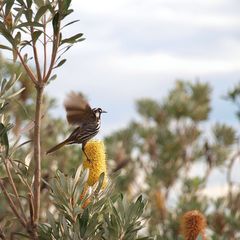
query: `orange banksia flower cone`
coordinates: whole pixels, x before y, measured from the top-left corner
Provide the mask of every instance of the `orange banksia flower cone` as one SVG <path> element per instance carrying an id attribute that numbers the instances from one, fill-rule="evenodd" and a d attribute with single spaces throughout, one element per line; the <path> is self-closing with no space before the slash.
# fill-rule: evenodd
<path id="1" fill-rule="evenodd" d="M 190 211 L 184 214 L 181 220 L 181 232 L 184 237 L 185 240 L 196 240 L 199 235 L 201 236 L 203 240 L 206 240 L 205 234 L 206 222 L 205 218 L 203 214 L 196 210 L 192 210 L 194 211 Z"/>

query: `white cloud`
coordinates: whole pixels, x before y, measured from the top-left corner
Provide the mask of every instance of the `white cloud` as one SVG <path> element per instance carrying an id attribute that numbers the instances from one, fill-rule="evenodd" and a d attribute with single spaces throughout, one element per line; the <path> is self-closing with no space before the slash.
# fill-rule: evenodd
<path id="1" fill-rule="evenodd" d="M 223 59 L 206 59 L 194 57 L 184 58 L 156 52 L 157 53 L 147 54 L 117 55 L 113 55 L 104 61 L 104 64 L 101 64 L 101 68 L 102 66 L 107 64 L 111 70 L 119 72 L 123 71 L 131 73 L 135 72 L 139 75 L 143 73 L 145 74 L 164 73 L 174 73 L 176 76 L 184 74 L 187 76 L 190 74 L 194 74 L 196 76 L 207 74 L 227 72 L 236 71 L 240 69 L 240 62 L 236 59 L 227 60 Z"/>
<path id="2" fill-rule="evenodd" d="M 158 0 L 153 0 L 149 1 L 137 0 L 127 1 L 129 0 L 114 1 L 108 0 L 98 1 L 75 1 L 74 3 L 77 9 L 84 14 L 88 14 L 93 17 L 93 16 L 101 22 L 107 19 L 112 19 L 106 24 L 112 24 L 118 22 L 133 22 L 141 24 L 152 23 L 156 22 L 160 24 L 163 23 L 173 23 L 179 26 L 184 25 L 199 27 L 221 28 L 223 27 L 234 28 L 240 26 L 240 18 L 237 12 L 233 15 L 233 11 L 227 11 L 227 9 L 231 9 L 240 4 L 236 1 L 223 0 L 221 1 L 194 1 L 184 0 L 181 1 L 177 0 L 166 1 Z"/>
<path id="3" fill-rule="evenodd" d="M 228 194 L 229 188 L 227 184 L 221 185 L 217 185 L 217 184 L 214 186 L 208 187 L 204 189 L 201 193 L 206 196 L 213 199 L 217 199 L 217 198 L 226 196 Z M 234 192 L 238 192 L 239 190 L 236 186 L 236 189 L 234 186 L 233 191 Z"/>

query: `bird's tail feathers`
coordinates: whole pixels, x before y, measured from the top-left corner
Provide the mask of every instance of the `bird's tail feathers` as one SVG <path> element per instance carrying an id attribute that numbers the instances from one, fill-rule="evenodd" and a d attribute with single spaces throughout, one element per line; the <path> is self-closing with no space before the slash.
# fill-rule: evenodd
<path id="1" fill-rule="evenodd" d="M 67 139 L 62 142 L 53 147 L 46 152 L 46 154 L 50 154 L 50 153 L 54 152 L 59 149 L 65 145 L 69 143 L 68 139 Z"/>

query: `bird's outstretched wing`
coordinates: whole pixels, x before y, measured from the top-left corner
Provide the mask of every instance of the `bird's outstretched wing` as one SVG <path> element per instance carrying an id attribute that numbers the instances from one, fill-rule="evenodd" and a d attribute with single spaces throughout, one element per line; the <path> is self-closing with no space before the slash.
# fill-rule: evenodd
<path id="1" fill-rule="evenodd" d="M 64 101 L 64 105 L 66 112 L 67 116 L 67 120 L 69 124 L 74 125 L 80 125 L 82 124 L 93 117 L 94 117 L 94 114 L 91 108 L 86 99 L 82 94 L 71 91 L 67 96 L 66 100 Z"/>

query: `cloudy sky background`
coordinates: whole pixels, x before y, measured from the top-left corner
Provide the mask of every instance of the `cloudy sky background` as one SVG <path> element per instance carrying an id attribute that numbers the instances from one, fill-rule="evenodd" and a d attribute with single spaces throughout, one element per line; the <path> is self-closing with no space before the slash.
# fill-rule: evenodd
<path id="1" fill-rule="evenodd" d="M 234 115 L 235 108 L 229 103 L 223 100 L 222 96 L 240 80 L 240 0 L 148 0 L 101 0 L 73 0 L 73 7 L 75 11 L 73 18 L 82 20 L 80 22 L 70 27 L 67 33 L 69 35 L 79 32 L 83 32 L 87 40 L 77 45 L 67 54 L 68 60 L 64 67 L 58 71 L 58 81 L 49 85 L 48 92 L 59 100 L 59 107 L 55 113 L 64 116 L 63 108 L 61 104 L 67 92 L 74 89 L 84 92 L 89 98 L 92 106 L 100 106 L 109 112 L 103 118 L 102 135 L 106 135 L 112 131 L 124 126 L 132 119 L 137 117 L 133 101 L 142 97 L 151 97 L 160 101 L 166 95 L 177 79 L 183 79 L 191 81 L 198 79 L 204 82 L 208 82 L 213 87 L 212 100 L 212 111 L 208 124 L 204 127 L 208 128 L 216 121 L 224 122 L 234 126 L 239 129 L 239 124 Z M 221 195 L 227 191 L 224 174 L 219 169 L 211 175 L 206 194 Z M 205 170 L 201 165 L 195 165 L 191 175 L 203 174 Z M 233 172 L 234 179 L 239 181 L 238 163 Z"/>
<path id="2" fill-rule="evenodd" d="M 195 82 L 198 79 L 211 85 L 213 89 L 212 96 L 212 111 L 208 123 L 202 126 L 207 130 L 217 121 L 229 124 L 239 130 L 239 123 L 233 114 L 236 110 L 234 106 L 221 98 L 240 81 L 240 0 L 234 0 L 113 0 L 73 0 L 73 7 L 75 11 L 69 21 L 77 19 L 82 20 L 67 29 L 65 37 L 73 35 L 82 31 L 87 39 L 73 47 L 66 55 L 67 61 L 63 67 L 57 70 L 58 79 L 47 87 L 47 92 L 58 100 L 58 107 L 53 111 L 53 115 L 65 117 L 65 113 L 62 104 L 66 94 L 72 90 L 81 91 L 87 95 L 92 107 L 101 107 L 109 112 L 103 116 L 102 127 L 100 136 L 104 136 L 121 127 L 126 126 L 129 121 L 137 117 L 134 101 L 143 97 L 150 97 L 160 101 L 174 85 L 177 78 Z M 227 191 L 225 175 L 219 170 L 215 170 L 211 176 L 206 193 L 217 196 Z M 190 175 L 203 174 L 205 170 L 202 165 L 195 165 Z M 240 181 L 239 170 L 240 164 L 240 160 L 233 169 L 233 179 Z"/>
<path id="3" fill-rule="evenodd" d="M 151 97 L 158 100 L 167 95 L 168 90 L 173 86 L 176 79 L 183 79 L 191 81 L 198 79 L 204 82 L 209 82 L 214 89 L 212 105 L 214 110 L 211 115 L 210 123 L 217 120 L 237 125 L 234 115 L 234 107 L 220 98 L 240 80 L 240 17 L 239 13 L 240 7 L 240 1 L 236 0 L 158 0 L 101 0 L 73 0 L 73 6 L 75 12 L 71 19 L 80 19 L 81 21 L 67 29 L 66 36 L 79 32 L 83 32 L 87 40 L 76 45 L 67 54 L 68 60 L 64 67 L 58 70 L 58 80 L 48 87 L 48 92 L 59 100 L 59 106 L 55 114 L 64 115 L 62 105 L 65 94 L 74 89 L 81 91 L 89 97 L 92 106 L 100 106 L 110 112 L 104 116 L 102 135 L 105 135 L 127 123 L 136 116 L 134 101 L 142 97 Z"/>

